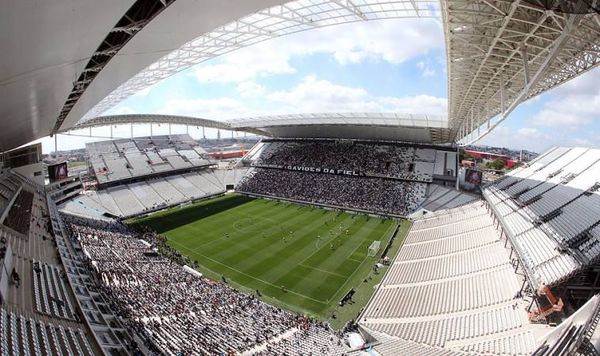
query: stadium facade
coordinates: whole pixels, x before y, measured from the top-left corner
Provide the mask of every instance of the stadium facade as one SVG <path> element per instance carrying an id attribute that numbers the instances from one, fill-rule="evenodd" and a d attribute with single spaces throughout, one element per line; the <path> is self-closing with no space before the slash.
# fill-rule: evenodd
<path id="1" fill-rule="evenodd" d="M 482 197 L 459 191 L 458 148 L 491 133 L 518 105 L 592 69 L 600 63 L 600 21 L 596 6 L 586 1 L 565 1 L 565 6 L 547 7 L 547 2 L 519 1 L 466 1 L 300 0 L 287 2 L 267 0 L 204 2 L 185 0 L 95 2 L 86 0 L 55 3 L 24 1 L 3 3 L 1 29 L 5 35 L 0 43 L 4 57 L 0 74 L 3 129 L 0 134 L 3 162 L 0 177 L 0 301 L 0 346 L 3 354 L 245 354 L 367 354 L 394 355 L 533 354 L 598 354 L 600 222 L 600 153 L 597 149 L 556 147 L 496 181 L 482 186 Z M 441 17 L 444 24 L 448 70 L 449 108 L 447 117 L 374 113 L 296 115 L 239 119 L 223 122 L 200 118 L 149 115 L 101 117 L 101 113 L 133 93 L 202 61 L 278 36 L 348 22 L 414 17 Z M 200 275 L 157 233 L 132 229 L 121 221 L 225 194 L 229 190 L 256 197 L 388 217 L 412 217 L 412 227 L 366 307 L 343 333 L 320 322 L 280 309 L 256 297 Z M 167 135 L 105 141 L 87 144 L 89 175 L 82 179 L 66 178 L 43 186 L 39 145 L 12 150 L 32 140 L 74 129 L 120 123 L 172 123 L 254 133 L 264 138 L 238 162 L 224 170 L 188 135 Z M 481 184 L 477 175 L 470 176 L 470 184 Z"/>

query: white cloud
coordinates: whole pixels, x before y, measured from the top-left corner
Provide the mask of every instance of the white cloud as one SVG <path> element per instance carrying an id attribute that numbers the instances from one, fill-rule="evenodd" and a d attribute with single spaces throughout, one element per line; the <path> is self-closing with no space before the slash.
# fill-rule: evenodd
<path id="1" fill-rule="evenodd" d="M 314 76 L 309 76 L 304 78 L 300 84 L 288 90 L 280 91 L 276 91 L 266 95 L 267 99 L 290 107 L 291 113 L 296 112 L 316 112 L 339 111 L 371 111 L 366 107 L 371 107 L 372 103 L 369 103 L 369 97 L 366 89 L 338 85 L 325 80 L 319 80 Z"/>
<path id="2" fill-rule="evenodd" d="M 240 95 L 241 97 L 248 98 L 253 98 L 258 97 L 263 95 L 265 91 L 264 87 L 252 81 L 246 81 L 238 84 L 236 90 Z"/>
<path id="3" fill-rule="evenodd" d="M 545 103 L 540 111 L 532 117 L 531 122 L 537 126 L 552 127 L 560 127 L 574 130 L 580 127 L 585 126 L 600 119 L 600 87 L 598 84 L 600 81 L 600 70 L 596 69 L 577 78 L 553 90 L 549 96 L 550 100 Z"/>
<path id="4" fill-rule="evenodd" d="M 177 99 L 167 100 L 163 106 L 158 112 L 158 114 L 165 114 L 191 116 L 216 120 L 222 120 L 244 116 L 248 109 L 243 103 L 235 99 L 224 97 L 209 99 L 198 98 L 200 99 Z"/>
<path id="5" fill-rule="evenodd" d="M 289 113 L 310 112 L 390 112 L 416 114 L 433 114 L 438 115 L 446 113 L 447 105 L 447 99 L 425 95 L 421 95 L 405 97 L 372 96 L 364 88 L 344 86 L 324 80 L 320 80 L 313 76 L 307 76 L 296 86 L 286 91 L 277 91 L 267 95 L 266 99 L 284 104 Z"/>
<path id="6" fill-rule="evenodd" d="M 234 118 L 297 113 L 348 112 L 389 112 L 413 114 L 422 114 L 441 115 L 446 113 L 447 107 L 447 99 L 428 95 L 422 95 L 402 97 L 384 96 L 374 96 L 363 88 L 340 85 L 326 80 L 321 80 L 313 76 L 307 76 L 301 82 L 287 90 L 283 90 L 268 92 L 263 88 L 252 82 L 241 83 L 237 88 L 239 92 L 258 90 L 262 92 L 260 103 L 256 103 L 253 97 L 242 96 L 238 99 L 227 97 L 220 97 L 212 99 L 178 99 L 168 100 L 158 112 L 167 114 L 196 116 L 209 119 L 221 120 Z"/>
<path id="7" fill-rule="evenodd" d="M 429 64 L 424 62 L 425 61 L 420 61 L 416 63 L 417 68 L 418 68 L 421 70 L 423 78 L 424 77 L 431 77 L 435 75 L 435 71 Z"/>
<path id="8" fill-rule="evenodd" d="M 387 111 L 393 112 L 413 114 L 447 115 L 447 99 L 445 98 L 428 95 L 415 95 L 417 96 L 399 97 L 387 97 L 379 98 L 378 101 L 385 107 Z"/>
<path id="9" fill-rule="evenodd" d="M 285 74 L 294 73 L 295 69 L 289 64 L 290 56 L 286 53 L 281 51 L 277 51 L 270 42 L 264 42 L 253 46 L 242 49 L 227 55 L 221 58 L 221 63 L 211 64 L 202 64 L 194 68 L 192 72 L 194 77 L 201 83 L 220 82 L 218 83 L 240 82 L 252 80 L 258 77 L 268 76 L 278 74 Z"/>
<path id="10" fill-rule="evenodd" d="M 444 45 L 443 33 L 440 23 L 432 19 L 401 19 L 397 20 L 374 21 L 333 26 L 307 31 L 270 40 L 232 52 L 219 58 L 217 63 L 208 62 L 195 67 L 192 72 L 199 82 L 240 82 L 273 75 L 294 73 L 295 69 L 290 62 L 293 57 L 300 57 L 319 53 L 330 54 L 338 64 L 360 63 L 366 60 L 381 61 L 398 64 L 420 55 L 425 54 L 434 49 L 441 49 Z"/>

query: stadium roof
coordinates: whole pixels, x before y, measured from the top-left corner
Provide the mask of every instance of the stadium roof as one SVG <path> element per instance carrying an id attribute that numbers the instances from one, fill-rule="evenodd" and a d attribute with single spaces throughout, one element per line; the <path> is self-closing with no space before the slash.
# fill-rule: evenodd
<path id="1" fill-rule="evenodd" d="M 520 103 L 600 64 L 600 19 L 594 14 L 570 14 L 548 10 L 539 5 L 552 2 L 491 0 L 479 1 L 457 0 L 301 0 L 286 2 L 279 0 L 258 0 L 205 2 L 189 0 L 62 1 L 57 3 L 23 0 L 4 2 L 0 18 L 2 61 L 0 65 L 0 112 L 5 129 L 0 134 L 0 150 L 6 150 L 74 125 L 81 119 L 93 118 L 130 95 L 190 66 L 249 45 L 275 37 L 319 27 L 357 21 L 414 17 L 443 17 L 446 37 L 449 81 L 449 123 L 452 133 L 448 140 L 461 139 L 465 142 L 476 139 L 500 122 Z M 494 123 L 487 120 L 497 114 Z M 484 123 L 483 130 L 476 127 Z"/>
<path id="2" fill-rule="evenodd" d="M 46 1 L 21 0 L 2 2 L 0 13 L 0 50 L 2 57 L 0 63 L 0 115 L 3 129 L 0 133 L 0 152 L 50 134 L 55 128 L 72 126 L 95 105 L 120 85 L 140 71 L 190 40 L 249 14 L 279 3 L 279 0 L 210 1 L 176 0 L 108 0 L 104 1 L 84 0 Z"/>
<path id="3" fill-rule="evenodd" d="M 416 115 L 387 113 L 321 113 L 319 114 L 305 114 L 272 116 L 232 120 L 228 121 L 231 127 L 239 130 L 256 129 L 266 132 L 275 137 L 288 138 L 294 137 L 301 138 L 344 138 L 390 140 L 397 140 L 407 142 L 430 143 L 444 143 L 449 142 L 450 133 L 446 118 L 439 116 Z"/>
<path id="4" fill-rule="evenodd" d="M 185 116 L 165 115 L 149 115 L 145 114 L 101 116 L 78 124 L 70 129 L 61 130 L 60 132 L 120 124 L 142 124 L 165 123 L 213 128 L 226 130 L 247 132 L 260 135 L 281 138 L 343 138 L 389 140 L 423 143 L 444 143 L 449 142 L 450 131 L 447 126 L 447 119 L 443 116 L 384 113 L 316 113 L 308 114 L 269 116 L 221 121 Z"/>
<path id="5" fill-rule="evenodd" d="M 599 10 L 587 8 L 589 1 L 499 1 L 441 0 L 445 31 L 448 72 L 449 112 L 450 127 L 456 132 L 456 140 L 463 139 L 464 143 L 470 143 L 484 136 L 499 124 L 521 103 L 578 76 L 600 64 L 600 14 L 593 12 Z M 543 6 L 555 4 L 574 5 L 568 14 L 562 10 L 552 11 Z"/>

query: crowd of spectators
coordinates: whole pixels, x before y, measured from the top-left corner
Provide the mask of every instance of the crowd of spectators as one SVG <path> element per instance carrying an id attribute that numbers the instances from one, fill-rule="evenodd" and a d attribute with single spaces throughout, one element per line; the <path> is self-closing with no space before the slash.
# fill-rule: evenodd
<path id="1" fill-rule="evenodd" d="M 300 201 L 310 203 L 366 211 L 383 214 L 404 215 L 410 214 L 424 202 L 427 187 L 426 183 L 403 181 L 390 179 L 367 177 L 357 177 L 329 174 L 293 171 L 278 169 L 255 168 L 253 173 L 248 174 L 237 187 L 237 191 Z"/>
<path id="2" fill-rule="evenodd" d="M 151 232 L 137 233 L 121 223 L 77 219 L 65 216 L 72 237 L 81 244 L 90 266 L 99 276 L 99 289 L 110 303 L 113 311 L 126 322 L 129 330 L 137 334 L 151 352 L 159 354 L 173 354 L 190 355 L 194 354 L 227 355 L 260 349 L 267 355 L 272 345 L 287 345 L 280 335 L 301 333 L 306 336 L 304 341 L 320 350 L 330 350 L 332 354 L 341 354 L 343 349 L 341 339 L 328 328 L 314 321 L 267 304 L 252 295 L 239 292 L 222 282 L 215 282 L 190 272 L 182 266 L 195 264 L 165 244 L 164 238 Z"/>
<path id="3" fill-rule="evenodd" d="M 310 167 L 354 171 L 364 175 L 421 181 L 431 181 L 432 176 L 416 171 L 414 162 L 418 159 L 415 155 L 415 148 L 381 143 L 359 143 L 342 139 L 341 141 L 277 141 L 269 143 L 261 155 L 253 165 L 258 166 L 293 166 Z"/>

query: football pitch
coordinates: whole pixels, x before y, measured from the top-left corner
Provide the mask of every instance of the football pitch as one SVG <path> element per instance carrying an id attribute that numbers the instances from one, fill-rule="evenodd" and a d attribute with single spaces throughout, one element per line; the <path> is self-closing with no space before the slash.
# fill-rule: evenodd
<path id="1" fill-rule="evenodd" d="M 199 264 L 201 272 L 214 279 L 224 278 L 237 287 L 258 294 L 269 302 L 300 312 L 322 318 L 326 318 L 337 309 L 337 304 L 349 290 L 366 282 L 382 251 L 402 221 L 376 218 L 269 200 L 251 198 L 239 195 L 229 195 L 181 208 L 175 208 L 137 220 L 133 224 L 144 225 L 167 237 L 167 244 Z M 373 257 L 368 257 L 368 248 L 372 241 L 381 241 L 381 250 Z M 369 295 L 374 291 L 371 284 Z M 400 241 L 405 236 L 397 236 Z"/>

